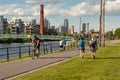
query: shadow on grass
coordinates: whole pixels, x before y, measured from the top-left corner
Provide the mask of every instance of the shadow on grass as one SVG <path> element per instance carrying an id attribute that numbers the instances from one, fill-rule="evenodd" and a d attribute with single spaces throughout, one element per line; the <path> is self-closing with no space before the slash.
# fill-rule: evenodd
<path id="1" fill-rule="evenodd" d="M 120 59 L 120 57 L 96 57 L 95 59 Z M 91 56 L 91 58 L 89 57 L 84 59 L 93 59 Z"/>

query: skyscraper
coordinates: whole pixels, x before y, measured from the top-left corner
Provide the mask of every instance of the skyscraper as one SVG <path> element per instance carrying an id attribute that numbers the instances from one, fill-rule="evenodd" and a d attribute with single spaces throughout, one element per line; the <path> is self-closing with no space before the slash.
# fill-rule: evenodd
<path id="1" fill-rule="evenodd" d="M 0 18 L 0 34 L 5 34 L 6 32 L 7 26 L 8 28 L 8 23 L 7 19 L 2 16 L 4 15 L 1 15 Z"/>
<path id="2" fill-rule="evenodd" d="M 47 29 L 51 28 L 50 27 L 50 24 L 49 19 L 48 21 L 45 17 L 44 22 L 44 30 Z"/>
<path id="3" fill-rule="evenodd" d="M 70 34 L 74 34 L 74 26 L 73 24 L 70 28 Z"/>
<path id="4" fill-rule="evenodd" d="M 86 31 L 86 23 L 83 23 L 82 26 L 82 32 L 85 33 Z"/>
<path id="5" fill-rule="evenodd" d="M 68 25 L 69 27 L 68 19 L 64 19 L 64 26 L 65 30 L 64 28 L 65 31 L 63 32 L 68 32 Z"/>
<path id="6" fill-rule="evenodd" d="M 0 34 L 3 34 L 3 16 L 1 14 L 0 19 Z"/>

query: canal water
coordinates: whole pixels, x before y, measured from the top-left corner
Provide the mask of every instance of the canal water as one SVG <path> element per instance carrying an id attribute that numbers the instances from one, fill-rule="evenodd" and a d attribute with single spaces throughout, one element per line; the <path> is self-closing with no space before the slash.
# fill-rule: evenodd
<path id="1" fill-rule="evenodd" d="M 24 54 L 28 54 L 29 52 L 29 46 L 32 44 L 28 43 L 13 43 L 9 44 L 0 44 L 0 59 L 7 59 L 7 55 L 8 53 L 10 58 L 14 57 L 19 56 L 19 53 Z M 46 48 L 48 52 L 49 51 L 50 53 L 51 45 L 50 44 L 54 45 L 53 46 L 53 51 L 60 49 L 59 48 L 59 42 L 57 41 L 47 41 L 49 42 L 45 42 L 41 43 L 40 51 L 43 53 L 45 50 Z M 30 51 L 32 54 L 32 47 L 30 47 Z M 47 43 L 47 47 L 43 45 L 46 45 Z M 22 46 L 24 47 L 19 47 Z"/>

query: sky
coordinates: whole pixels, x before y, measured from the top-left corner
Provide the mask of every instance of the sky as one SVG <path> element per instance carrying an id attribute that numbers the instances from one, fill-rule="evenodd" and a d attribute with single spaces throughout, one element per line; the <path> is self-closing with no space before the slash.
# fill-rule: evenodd
<path id="1" fill-rule="evenodd" d="M 26 22 L 30 22 L 32 19 L 36 19 L 37 21 L 37 23 L 39 23 L 40 5 L 43 4 L 44 6 L 44 17 L 48 19 L 52 27 L 53 26 L 58 27 L 64 23 L 64 19 L 68 19 L 69 23 L 69 27 L 73 25 L 74 25 L 75 29 L 75 32 L 79 32 L 80 20 L 81 17 L 81 23 L 89 23 L 90 30 L 91 29 L 99 30 L 99 24 L 100 6 L 100 0 L 0 0 L 0 15 L 4 15 L 4 18 L 7 18 L 9 20 L 21 19 Z M 115 29 L 120 27 L 120 0 L 105 0 L 105 30 L 106 32 L 111 30 L 115 30 Z"/>

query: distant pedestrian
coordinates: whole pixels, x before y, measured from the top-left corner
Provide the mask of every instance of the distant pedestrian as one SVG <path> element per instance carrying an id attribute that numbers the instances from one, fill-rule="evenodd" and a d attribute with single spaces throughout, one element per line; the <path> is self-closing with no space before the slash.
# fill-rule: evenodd
<path id="1" fill-rule="evenodd" d="M 83 37 L 79 39 L 79 42 L 78 47 L 80 51 L 80 57 L 83 58 L 84 58 L 85 46 L 84 38 Z"/>
<path id="2" fill-rule="evenodd" d="M 65 52 L 66 48 L 66 41 L 64 37 L 63 39 L 63 49 Z"/>
<path id="3" fill-rule="evenodd" d="M 63 41 L 62 38 L 59 42 L 60 51 L 63 51 Z"/>
<path id="4" fill-rule="evenodd" d="M 39 58 L 40 52 L 40 42 L 39 37 L 38 39 L 36 35 L 35 35 L 32 40 L 33 50 L 33 58 L 34 60 L 35 56 L 38 58 Z"/>
<path id="5" fill-rule="evenodd" d="M 92 37 L 90 41 L 89 42 L 90 50 L 92 54 L 93 59 L 95 59 L 96 51 L 98 46 L 97 45 L 97 39 L 94 38 L 96 37 Z"/>

